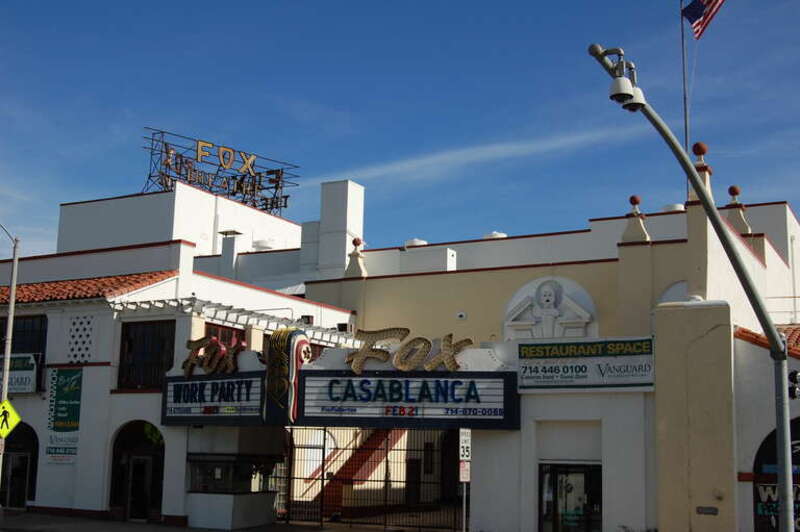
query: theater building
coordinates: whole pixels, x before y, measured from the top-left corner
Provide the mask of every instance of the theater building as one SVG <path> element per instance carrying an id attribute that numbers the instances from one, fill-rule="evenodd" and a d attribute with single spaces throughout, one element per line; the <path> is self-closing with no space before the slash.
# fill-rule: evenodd
<path id="1" fill-rule="evenodd" d="M 12 401 L 24 421 L 9 437 L 0 502 L 11 507 L 232 529 L 266 523 L 277 517 L 295 520 L 369 522 L 387 527 L 459 528 L 457 517 L 440 519 L 445 510 L 458 509 L 457 428 L 472 427 L 470 529 L 475 531 L 776 530 L 774 424 L 771 359 L 757 322 L 696 197 L 647 215 L 621 197 L 619 216 L 589 219 L 587 228 L 556 233 L 509 236 L 495 232 L 474 240 L 432 243 L 415 238 L 393 248 L 364 249 L 364 188 L 350 180 L 322 183 L 320 220 L 299 225 L 178 181 L 165 191 L 61 205 L 57 253 L 21 259 L 14 344 Z M 800 224 L 787 202 L 744 204 L 735 196 L 719 204 L 738 247 L 774 318 L 790 336 L 790 369 L 799 369 L 796 256 Z M 295 381 L 284 377 L 283 359 L 303 360 Z M 9 277 L 10 261 L 0 262 L 0 280 Z M 711 170 L 699 160 L 707 183 Z"/>
<path id="2" fill-rule="evenodd" d="M 719 242 L 694 196 L 684 202 L 644 216 L 636 205 L 621 216 L 589 219 L 589 228 L 558 233 L 511 236 L 492 234 L 478 240 L 435 243 L 414 240 L 396 248 L 355 250 L 344 278 L 307 281 L 307 297 L 356 310 L 356 329 L 374 331 L 390 327 L 408 327 L 409 337 L 438 338 L 452 333 L 454 341 L 469 338 L 485 353 L 481 369 L 518 371 L 520 430 L 473 430 L 471 529 L 478 531 L 535 530 L 547 531 L 684 530 L 776 530 L 773 369 L 764 337 Z M 719 207 L 773 318 L 790 337 L 790 369 L 798 369 L 796 267 L 798 220 L 787 202 L 743 205 L 735 195 Z M 707 184 L 711 171 L 701 159 L 697 163 Z M 464 352 L 466 367 L 475 367 L 474 357 Z M 792 416 L 797 426 L 798 406 L 792 403 Z"/>
<path id="3" fill-rule="evenodd" d="M 301 226 L 179 182 L 169 191 L 61 205 L 56 254 L 21 258 L 14 330 L 10 397 L 23 422 L 8 438 L 0 502 L 5 507 L 226 529 L 259 525 L 274 520 L 275 489 L 267 481 L 275 463 L 283 462 L 288 444 L 283 419 L 271 426 L 264 425 L 262 409 L 267 402 L 265 353 L 274 331 L 301 326 L 314 353 L 327 346 L 352 346 L 352 311 L 272 289 L 258 274 L 282 278 L 289 267 L 280 250 L 300 248 Z M 326 219 L 313 225 L 324 232 L 321 239 L 327 251 L 316 255 L 334 272 L 337 266 L 334 239 L 341 243 L 339 268 L 344 271 L 346 228 Z M 263 269 L 255 265 L 247 282 L 231 271 L 248 269 L 248 258 L 259 254 L 284 266 Z M 11 261 L 0 262 L 0 278 L 8 279 Z M 295 285 L 303 274 L 299 270 L 279 287 Z M 338 213 L 347 210 L 337 203 L 324 207 Z M 8 301 L 7 285 L 0 294 L 4 306 Z"/>

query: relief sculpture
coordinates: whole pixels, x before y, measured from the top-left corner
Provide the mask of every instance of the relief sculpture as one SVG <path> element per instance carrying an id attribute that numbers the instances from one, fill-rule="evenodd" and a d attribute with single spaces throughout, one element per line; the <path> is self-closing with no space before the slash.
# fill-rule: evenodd
<path id="1" fill-rule="evenodd" d="M 592 314 L 567 293 L 561 283 L 552 279 L 547 279 L 536 284 L 525 297 L 510 309 L 506 316 L 506 335 L 508 339 L 519 338 L 544 338 L 583 337 L 587 336 L 587 327 L 593 320 Z"/>

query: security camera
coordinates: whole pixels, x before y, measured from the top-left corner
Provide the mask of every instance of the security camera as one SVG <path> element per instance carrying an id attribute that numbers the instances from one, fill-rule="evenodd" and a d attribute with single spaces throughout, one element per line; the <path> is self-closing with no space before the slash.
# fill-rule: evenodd
<path id="1" fill-rule="evenodd" d="M 622 104 L 623 108 L 631 112 L 635 112 L 643 108 L 646 102 L 643 92 L 640 87 L 633 87 L 633 96 Z"/>
<path id="2" fill-rule="evenodd" d="M 613 78 L 613 80 L 609 92 L 610 99 L 618 103 L 623 103 L 633 98 L 634 94 L 634 89 L 633 85 L 629 79 L 623 75 Z"/>

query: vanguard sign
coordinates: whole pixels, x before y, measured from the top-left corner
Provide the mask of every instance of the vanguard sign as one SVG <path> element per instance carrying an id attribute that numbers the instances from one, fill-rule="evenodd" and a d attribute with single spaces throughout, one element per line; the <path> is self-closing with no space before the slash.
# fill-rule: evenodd
<path id="1" fill-rule="evenodd" d="M 300 373 L 300 413 L 298 424 L 307 425 L 354 426 L 404 428 L 452 428 L 461 427 L 491 429 L 515 429 L 519 427 L 519 398 L 516 392 L 516 372 L 485 372 L 363 371 L 359 376 L 345 370 L 307 370 Z"/>
<path id="2" fill-rule="evenodd" d="M 37 392 L 37 362 L 35 354 L 12 354 L 10 362 L 9 385 L 8 392 L 12 394 Z M 0 378 L 2 378 L 2 368 L 0 368 Z"/>
<path id="3" fill-rule="evenodd" d="M 520 390 L 543 388 L 583 388 L 643 386 L 652 385 L 654 381 L 653 343 L 651 338 L 626 338 L 622 339 L 587 340 L 559 343 L 520 343 L 518 348 L 519 356 Z"/>

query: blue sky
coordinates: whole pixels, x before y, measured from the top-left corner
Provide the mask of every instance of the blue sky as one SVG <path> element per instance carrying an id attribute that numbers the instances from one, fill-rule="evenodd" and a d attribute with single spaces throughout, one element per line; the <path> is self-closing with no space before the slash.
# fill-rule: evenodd
<path id="1" fill-rule="evenodd" d="M 348 177 L 367 186 L 365 237 L 369 247 L 392 246 L 412 237 L 441 241 L 476 238 L 493 230 L 521 234 L 585 228 L 587 218 L 625 214 L 629 194 L 640 194 L 646 211 L 685 200 L 684 179 L 672 156 L 641 115 L 624 112 L 606 98 L 609 78 L 585 52 L 591 42 L 623 47 L 639 69 L 640 83 L 653 106 L 679 131 L 682 126 L 678 1 L 615 2 L 169 2 L 5 2 L 0 5 L 0 221 L 22 237 L 24 255 L 54 251 L 59 203 L 139 192 L 144 184 L 149 159 L 140 146 L 144 126 L 153 126 L 298 163 L 302 177 L 285 214 L 297 222 L 318 219 L 320 181 Z M 724 5 L 698 45 L 690 39 L 693 139 L 707 142 L 717 203 L 727 203 L 727 186 L 741 185 L 743 202 L 787 200 L 798 206 L 800 159 L 800 42 L 797 38 L 800 14 L 794 1 L 731 0 Z M 4 240 L 0 254 L 10 254 Z"/>

